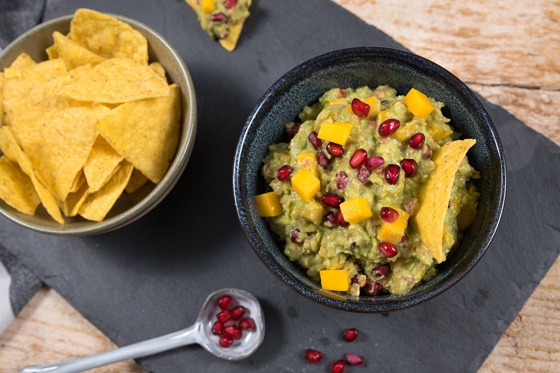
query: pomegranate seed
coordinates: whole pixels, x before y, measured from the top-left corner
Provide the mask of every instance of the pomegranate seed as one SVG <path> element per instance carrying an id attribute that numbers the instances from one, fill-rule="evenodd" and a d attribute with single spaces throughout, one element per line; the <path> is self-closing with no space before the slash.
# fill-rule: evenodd
<path id="1" fill-rule="evenodd" d="M 239 306 L 233 309 L 232 308 L 231 314 L 232 320 L 239 320 L 245 314 L 246 310 L 243 306 Z"/>
<path id="2" fill-rule="evenodd" d="M 215 335 L 221 335 L 223 332 L 224 324 L 219 321 L 217 321 L 213 324 L 212 329 L 212 333 Z"/>
<path id="3" fill-rule="evenodd" d="M 320 166 L 324 169 L 327 169 L 330 163 L 330 159 L 327 157 L 323 151 L 319 151 L 318 153 L 317 151 L 317 161 Z"/>
<path id="4" fill-rule="evenodd" d="M 357 329 L 353 328 L 350 328 L 345 331 L 342 336 L 345 341 L 350 342 L 354 341 L 358 336 L 358 332 Z"/>
<path id="5" fill-rule="evenodd" d="M 349 224 L 350 223 L 346 222 L 342 214 L 342 211 L 339 211 L 337 216 L 338 224 L 343 227 L 347 227 Z"/>
<path id="6" fill-rule="evenodd" d="M 400 162 L 402 168 L 405 172 L 405 177 L 411 177 L 415 175 L 417 170 L 418 166 L 417 162 L 413 159 L 404 159 Z"/>
<path id="7" fill-rule="evenodd" d="M 379 252 L 384 256 L 388 258 L 392 258 L 398 254 L 398 250 L 396 246 L 393 244 L 389 242 L 381 242 L 378 247 Z"/>
<path id="8" fill-rule="evenodd" d="M 365 184 L 366 182 L 367 184 L 368 179 L 371 174 L 371 171 L 364 167 L 361 167 L 358 171 L 357 177 L 359 181 Z"/>
<path id="9" fill-rule="evenodd" d="M 378 156 L 373 156 L 375 157 L 370 157 L 366 160 L 365 165 L 369 170 L 373 170 L 381 166 L 385 163 L 383 158 Z"/>
<path id="10" fill-rule="evenodd" d="M 322 140 L 318 138 L 318 136 L 317 132 L 313 131 L 313 133 L 312 131 L 308 137 L 308 138 L 314 148 L 317 150 L 322 146 Z"/>
<path id="11" fill-rule="evenodd" d="M 305 357 L 304 355 L 305 360 L 309 362 L 310 363 L 315 364 L 320 362 L 322 358 L 322 354 L 319 352 L 315 350 L 311 349 L 306 349 L 305 352 Z"/>
<path id="12" fill-rule="evenodd" d="M 300 229 L 296 228 L 293 228 L 290 233 L 290 238 L 293 243 L 297 244 L 301 244 L 304 242 L 301 240 L 299 240 L 299 233 L 301 232 Z"/>
<path id="13" fill-rule="evenodd" d="M 353 113 L 360 118 L 366 118 L 368 115 L 370 111 L 370 106 L 367 104 L 356 98 L 352 101 L 351 105 Z"/>
<path id="14" fill-rule="evenodd" d="M 364 290 L 367 295 L 379 295 L 383 289 L 381 284 L 379 282 L 375 281 L 370 281 L 364 286 Z"/>
<path id="15" fill-rule="evenodd" d="M 230 9 L 237 5 L 237 0 L 224 0 L 224 4 L 223 2 L 225 8 Z"/>
<path id="16" fill-rule="evenodd" d="M 385 169 L 384 173 L 384 177 L 386 182 L 391 185 L 395 185 L 398 181 L 400 174 L 400 167 L 397 165 L 393 164 L 389 164 Z"/>
<path id="17" fill-rule="evenodd" d="M 336 186 L 338 190 L 342 190 L 346 188 L 348 186 L 349 182 L 347 174 L 343 171 L 342 171 L 337 174 Z"/>
<path id="18" fill-rule="evenodd" d="M 388 223 L 393 223 L 398 219 L 399 215 L 397 211 L 392 208 L 388 207 L 382 207 L 380 211 L 380 215 L 382 219 Z"/>
<path id="19" fill-rule="evenodd" d="M 357 284 L 359 283 L 358 276 L 360 275 L 356 274 L 352 277 L 351 282 L 353 284 Z"/>
<path id="20" fill-rule="evenodd" d="M 230 325 L 232 326 L 227 326 L 224 330 L 225 333 L 232 336 L 234 340 L 238 340 L 242 338 L 242 333 L 241 329 L 238 326 L 234 325 Z"/>
<path id="21" fill-rule="evenodd" d="M 346 357 L 347 362 L 352 366 L 360 365 L 363 363 L 363 359 L 361 356 L 351 353 L 347 353 L 345 357 Z"/>
<path id="22" fill-rule="evenodd" d="M 336 157 L 340 157 L 344 154 L 344 150 L 342 146 L 331 142 L 331 143 L 328 144 L 326 148 L 329 154 Z"/>
<path id="23" fill-rule="evenodd" d="M 321 198 L 322 202 L 326 204 L 328 206 L 335 208 L 339 208 L 340 203 L 345 202 L 344 198 L 334 193 L 327 193 Z"/>
<path id="24" fill-rule="evenodd" d="M 331 372 L 334 373 L 344 373 L 345 369 L 345 365 L 346 365 L 344 360 L 341 359 L 331 364 Z"/>
<path id="25" fill-rule="evenodd" d="M 430 159 L 432 155 L 432 150 L 430 146 L 426 144 L 425 145 L 425 149 L 422 155 L 422 158 L 425 159 Z"/>
<path id="26" fill-rule="evenodd" d="M 223 13 L 219 13 L 215 14 L 211 14 L 213 15 L 211 17 L 213 22 L 222 23 L 226 23 L 227 21 L 227 16 Z"/>
<path id="27" fill-rule="evenodd" d="M 412 148 L 417 149 L 421 149 L 423 146 L 425 139 L 425 135 L 422 133 L 415 133 L 409 140 L 409 144 Z"/>
<path id="28" fill-rule="evenodd" d="M 300 124 L 295 124 L 288 130 L 288 134 L 290 138 L 293 138 L 298 132 L 300 128 Z"/>
<path id="29" fill-rule="evenodd" d="M 291 173 L 292 173 L 294 169 L 290 166 L 289 165 L 285 165 L 278 169 L 277 174 L 277 178 L 281 181 L 286 182 L 284 181 L 289 181 L 291 178 Z"/>
<path id="30" fill-rule="evenodd" d="M 378 279 L 381 279 L 385 277 L 389 274 L 390 269 L 390 265 L 388 263 L 384 263 L 379 265 L 372 269 L 371 273 L 372 277 L 374 277 Z"/>
<path id="31" fill-rule="evenodd" d="M 325 220 L 329 222 L 333 225 L 337 225 L 338 221 L 338 219 L 334 212 L 332 211 L 330 211 L 326 214 L 325 219 Z"/>
<path id="32" fill-rule="evenodd" d="M 248 317 L 243 319 L 239 322 L 239 327 L 243 330 L 251 331 L 255 331 L 256 330 L 256 326 L 254 321 L 252 318 Z"/>
<path id="33" fill-rule="evenodd" d="M 224 347 L 225 348 L 230 348 L 233 343 L 233 337 L 230 335 L 226 334 L 226 335 L 221 336 L 219 342 L 220 346 Z"/>
<path id="34" fill-rule="evenodd" d="M 361 149 L 357 149 L 351 157 L 349 161 L 350 166 L 354 169 L 358 169 L 359 168 L 364 164 L 367 158 L 367 152 L 363 149 L 359 148 Z"/>
<path id="35" fill-rule="evenodd" d="M 217 302 L 218 306 L 223 310 L 225 310 L 229 308 L 232 302 L 232 297 L 228 295 L 224 295 L 220 297 Z"/>
<path id="36" fill-rule="evenodd" d="M 227 310 L 223 310 L 217 314 L 217 318 L 221 323 L 225 323 L 231 320 L 231 313 Z"/>
<path id="37" fill-rule="evenodd" d="M 383 137 L 387 137 L 395 133 L 400 126 L 400 121 L 396 119 L 388 119 L 381 123 L 378 129 L 379 134 Z"/>

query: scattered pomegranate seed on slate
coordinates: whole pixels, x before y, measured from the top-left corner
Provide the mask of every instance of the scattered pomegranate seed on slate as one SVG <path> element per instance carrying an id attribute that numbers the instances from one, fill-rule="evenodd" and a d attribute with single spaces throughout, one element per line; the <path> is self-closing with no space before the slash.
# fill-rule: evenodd
<path id="1" fill-rule="evenodd" d="M 337 216 L 338 224 L 343 227 L 347 227 L 349 224 L 344 218 L 342 212 L 343 211 L 339 211 Z"/>
<path id="2" fill-rule="evenodd" d="M 218 321 L 217 321 L 213 324 L 212 329 L 212 333 L 215 335 L 220 335 L 224 332 L 223 331 L 224 326 L 222 322 Z"/>
<path id="3" fill-rule="evenodd" d="M 370 106 L 367 104 L 356 98 L 353 100 L 351 105 L 353 113 L 360 118 L 366 118 L 368 115 L 370 111 Z"/>
<path id="4" fill-rule="evenodd" d="M 238 326 L 234 325 L 230 325 L 230 326 L 225 327 L 224 332 L 229 335 L 235 340 L 238 340 L 242 338 L 242 332 L 240 328 Z"/>
<path id="5" fill-rule="evenodd" d="M 290 138 L 292 138 L 298 133 L 300 128 L 300 124 L 295 124 L 289 129 L 288 134 Z"/>
<path id="6" fill-rule="evenodd" d="M 399 215 L 397 211 L 390 207 L 382 207 L 380 211 L 380 216 L 385 222 L 389 223 L 393 223 L 398 219 Z"/>
<path id="7" fill-rule="evenodd" d="M 352 342 L 353 341 L 358 337 L 358 333 L 357 329 L 353 328 L 351 328 L 344 331 L 343 335 L 343 339 L 348 342 Z"/>
<path id="8" fill-rule="evenodd" d="M 373 156 L 375 157 L 370 157 L 366 160 L 365 165 L 369 170 L 373 170 L 381 166 L 385 163 L 383 158 L 378 156 Z"/>
<path id="9" fill-rule="evenodd" d="M 231 315 L 230 311 L 226 310 L 223 310 L 217 314 L 217 318 L 219 322 L 225 323 L 231 320 Z"/>
<path id="10" fill-rule="evenodd" d="M 404 159 L 400 162 L 402 168 L 405 172 L 405 177 L 411 177 L 415 175 L 417 170 L 418 166 L 417 162 L 413 159 Z"/>
<path id="11" fill-rule="evenodd" d="M 409 144 L 412 148 L 417 149 L 421 149 L 423 146 L 425 139 L 425 135 L 422 133 L 415 133 L 409 140 Z"/>
<path id="12" fill-rule="evenodd" d="M 322 140 L 318 138 L 318 136 L 317 132 L 314 131 L 309 134 L 308 138 L 314 148 L 317 150 L 322 146 Z"/>
<path id="13" fill-rule="evenodd" d="M 353 366 L 360 365 L 363 363 L 363 359 L 361 356 L 351 353 L 347 353 L 346 355 L 346 359 L 349 364 Z"/>
<path id="14" fill-rule="evenodd" d="M 323 151 L 318 151 L 317 154 L 317 161 L 320 166 L 324 169 L 327 169 L 330 163 L 330 161 Z"/>
<path id="15" fill-rule="evenodd" d="M 256 326 L 254 321 L 252 318 L 248 317 L 243 319 L 239 322 L 239 327 L 243 330 L 251 331 L 255 331 L 256 330 Z"/>
<path id="16" fill-rule="evenodd" d="M 306 361 L 307 361 L 310 363 L 315 364 L 320 362 L 322 358 L 322 354 L 319 352 L 315 350 L 311 349 L 307 349 L 306 348 L 304 357 Z"/>
<path id="17" fill-rule="evenodd" d="M 291 175 L 294 169 L 290 166 L 289 165 L 285 165 L 278 169 L 277 174 L 277 178 L 281 181 L 288 181 L 291 179 Z"/>
<path id="18" fill-rule="evenodd" d="M 400 126 L 400 121 L 396 119 L 388 119 L 381 123 L 378 129 L 378 133 L 383 137 L 387 137 L 393 134 L 397 131 Z"/>
<path id="19" fill-rule="evenodd" d="M 225 348 L 229 348 L 233 343 L 233 337 L 230 335 L 226 334 L 226 335 L 221 336 L 219 342 L 220 346 L 221 346 Z"/>
<path id="20" fill-rule="evenodd" d="M 231 296 L 227 295 L 224 295 L 220 297 L 217 302 L 218 306 L 223 310 L 225 310 L 229 308 L 232 302 L 232 300 Z"/>
<path id="21" fill-rule="evenodd" d="M 367 158 L 367 152 L 363 149 L 359 148 L 361 149 L 357 149 L 351 157 L 349 161 L 350 166 L 354 169 L 358 169 L 359 168 L 364 164 Z"/>
<path id="22" fill-rule="evenodd" d="M 331 143 L 328 144 L 326 148 L 329 154 L 336 157 L 340 157 L 344 154 L 344 150 L 342 146 L 331 142 Z"/>
<path id="23" fill-rule="evenodd" d="M 391 185 L 395 185 L 398 181 L 400 174 L 400 167 L 397 165 L 393 164 L 389 164 L 385 169 L 384 173 L 384 177 L 386 182 Z"/>
<path id="24" fill-rule="evenodd" d="M 233 320 L 239 320 L 245 314 L 246 310 L 243 306 L 239 306 L 232 309 L 231 314 L 232 321 Z"/>
<path id="25" fill-rule="evenodd" d="M 344 360 L 341 359 L 337 361 L 331 364 L 331 372 L 334 373 L 344 373 L 346 364 Z"/>
<path id="26" fill-rule="evenodd" d="M 367 295 L 376 295 L 380 294 L 382 290 L 382 286 L 379 282 L 375 281 L 368 281 L 364 287 L 364 290 Z"/>
<path id="27" fill-rule="evenodd" d="M 339 208 L 340 203 L 345 202 L 344 198 L 334 193 L 326 193 L 321 199 L 322 202 L 328 206 L 335 208 Z"/>
<path id="28" fill-rule="evenodd" d="M 378 247 L 379 252 L 384 256 L 388 258 L 392 258 L 398 254 L 398 250 L 396 246 L 393 244 L 389 242 L 381 242 Z"/>

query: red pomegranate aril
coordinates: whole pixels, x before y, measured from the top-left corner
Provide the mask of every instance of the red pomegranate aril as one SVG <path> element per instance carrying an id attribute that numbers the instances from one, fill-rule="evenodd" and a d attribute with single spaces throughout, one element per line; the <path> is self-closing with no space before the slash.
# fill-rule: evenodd
<path id="1" fill-rule="evenodd" d="M 298 133 L 300 128 L 300 124 L 295 124 L 288 130 L 288 134 L 290 138 L 292 138 Z"/>
<path id="2" fill-rule="evenodd" d="M 370 111 L 370 106 L 367 104 L 356 98 L 352 100 L 351 107 L 354 114 L 360 118 L 366 118 L 368 115 Z"/>
<path id="3" fill-rule="evenodd" d="M 387 137 L 395 133 L 400 126 L 400 121 L 396 119 L 388 119 L 381 123 L 378 129 L 378 133 L 383 137 Z"/>
<path id="4" fill-rule="evenodd" d="M 343 339 L 348 342 L 351 342 L 357 339 L 358 335 L 358 333 L 357 329 L 353 328 L 351 328 L 344 331 L 343 335 Z"/>
<path id="5" fill-rule="evenodd" d="M 398 254 L 398 250 L 396 246 L 393 244 L 389 242 L 383 242 L 379 243 L 378 248 L 379 252 L 384 256 L 388 258 L 392 258 Z"/>
<path id="6" fill-rule="evenodd" d="M 351 157 L 349 161 L 350 166 L 354 169 L 358 169 L 359 168 L 364 164 L 367 158 L 367 152 L 363 149 L 359 148 L 361 149 L 357 149 Z"/>
<path id="7" fill-rule="evenodd" d="M 220 337 L 219 342 L 220 346 L 224 347 L 225 348 L 230 348 L 233 343 L 233 338 L 231 335 L 227 334 Z"/>
<path id="8" fill-rule="evenodd" d="M 344 373 L 346 364 L 344 360 L 341 359 L 337 361 L 331 364 L 331 372 L 334 373 Z"/>
<path id="9" fill-rule="evenodd" d="M 393 223 L 398 219 L 399 215 L 397 211 L 390 207 L 382 207 L 380 211 L 380 216 L 385 222 L 389 223 Z"/>
<path id="10" fill-rule="evenodd" d="M 377 266 L 371 270 L 371 273 L 372 277 L 379 279 L 385 278 L 389 273 L 390 269 L 390 265 L 388 263 L 384 263 Z"/>
<path id="11" fill-rule="evenodd" d="M 226 23 L 227 21 L 227 16 L 223 13 L 216 13 L 218 14 L 213 14 L 211 17 L 213 22 L 222 23 Z"/>
<path id="12" fill-rule="evenodd" d="M 373 170 L 381 166 L 385 163 L 383 158 L 378 156 L 373 156 L 375 157 L 370 157 L 366 159 L 365 165 L 369 170 Z"/>
<path id="13" fill-rule="evenodd" d="M 330 159 L 327 157 L 323 151 L 318 151 L 317 154 L 317 162 L 323 169 L 327 169 L 330 163 Z"/>
<path id="14" fill-rule="evenodd" d="M 322 202 L 328 206 L 335 208 L 339 208 L 340 203 L 345 202 L 344 198 L 334 193 L 327 193 L 321 198 Z"/>
<path id="15" fill-rule="evenodd" d="M 294 169 L 290 166 L 289 165 L 285 165 L 278 169 L 277 174 L 277 178 L 281 181 L 285 182 L 290 180 L 291 179 L 291 175 Z"/>
<path id="16" fill-rule="evenodd" d="M 322 358 L 322 354 L 319 352 L 315 350 L 311 349 L 307 349 L 306 348 L 304 357 L 306 361 L 307 361 L 310 363 L 315 364 L 320 362 Z"/>
<path id="17" fill-rule="evenodd" d="M 228 295 L 223 295 L 218 299 L 217 303 L 220 308 L 220 309 L 225 310 L 229 308 L 232 302 L 232 297 Z"/>
<path id="18" fill-rule="evenodd" d="M 225 326 L 224 333 L 232 336 L 234 340 L 238 340 L 242 338 L 242 332 L 240 328 L 238 326 L 234 325 L 231 325 L 226 327 Z"/>
<path id="19" fill-rule="evenodd" d="M 405 177 L 413 177 L 416 173 L 418 166 L 417 162 L 413 159 L 404 159 L 400 162 L 402 168 L 405 172 Z"/>
<path id="20" fill-rule="evenodd" d="M 220 312 L 216 316 L 219 322 L 225 323 L 231 320 L 231 315 L 230 311 L 226 310 L 224 310 Z"/>
<path id="21" fill-rule="evenodd" d="M 423 146 L 425 139 L 425 135 L 422 133 L 415 133 L 409 140 L 409 144 L 412 148 L 417 149 L 421 149 Z"/>
<path id="22" fill-rule="evenodd" d="M 350 223 L 346 222 L 343 216 L 342 211 L 339 211 L 337 217 L 337 221 L 339 225 L 343 227 L 347 227 L 349 224 Z"/>
<path id="23" fill-rule="evenodd" d="M 371 171 L 369 170 L 365 167 L 361 167 L 358 171 L 357 176 L 358 180 L 363 183 L 365 184 L 368 180 L 370 175 L 371 175 Z"/>
<path id="24" fill-rule="evenodd" d="M 375 281 L 370 281 L 364 286 L 364 290 L 367 295 L 379 295 L 383 289 L 381 284 L 379 282 Z"/>
<path id="25" fill-rule="evenodd" d="M 238 306 L 231 310 L 231 314 L 232 320 L 234 320 L 236 321 L 240 319 L 245 314 L 246 310 L 243 306 Z"/>
<path id="26" fill-rule="evenodd" d="M 363 362 L 363 358 L 360 356 L 352 353 L 348 353 L 344 356 L 346 357 L 346 361 L 352 366 L 361 365 Z"/>
<path id="27" fill-rule="evenodd" d="M 317 132 L 313 131 L 313 133 L 312 131 L 308 137 L 308 138 L 314 148 L 317 150 L 322 146 L 322 140 L 318 138 L 318 136 Z"/>
<path id="28" fill-rule="evenodd" d="M 299 233 L 301 233 L 300 229 L 296 228 L 293 228 L 290 233 L 290 241 L 296 244 L 302 244 L 304 240 L 300 240 L 299 235 Z"/>
<path id="29" fill-rule="evenodd" d="M 325 219 L 325 220 L 329 222 L 333 225 L 337 225 L 338 223 L 338 219 L 334 212 L 332 211 L 330 211 L 326 214 Z"/>
<path id="30" fill-rule="evenodd" d="M 242 330 L 252 331 L 254 331 L 256 330 L 256 326 L 254 321 L 252 318 L 248 317 L 241 320 L 240 319 L 239 326 Z"/>
<path id="31" fill-rule="evenodd" d="M 390 164 L 385 168 L 384 173 L 384 177 L 386 182 L 391 185 L 395 185 L 398 181 L 400 174 L 400 170 L 401 170 L 399 166 L 394 164 Z"/>
<path id="32" fill-rule="evenodd" d="M 225 8 L 230 9 L 237 5 L 238 0 L 224 0 L 224 4 L 223 2 Z"/>
<path id="33" fill-rule="evenodd" d="M 220 335 L 223 333 L 224 325 L 222 322 L 218 321 L 217 321 L 213 324 L 212 329 L 212 333 L 215 335 Z"/>
<path id="34" fill-rule="evenodd" d="M 336 186 L 338 190 L 342 190 L 346 188 L 348 186 L 349 182 L 347 174 L 343 171 L 342 171 L 337 174 Z"/>
<path id="35" fill-rule="evenodd" d="M 331 143 L 328 144 L 326 148 L 329 154 L 333 155 L 331 156 L 339 157 L 343 156 L 344 152 L 344 150 L 342 146 L 331 142 Z"/>

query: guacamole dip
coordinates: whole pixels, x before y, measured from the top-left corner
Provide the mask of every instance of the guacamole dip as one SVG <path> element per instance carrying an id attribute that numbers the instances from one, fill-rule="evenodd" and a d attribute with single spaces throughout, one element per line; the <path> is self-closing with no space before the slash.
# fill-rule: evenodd
<path id="1" fill-rule="evenodd" d="M 471 181 L 480 175 L 471 167 L 465 154 L 474 140 L 459 140 L 459 134 L 454 132 L 441 110 L 445 105 L 413 89 L 405 97 L 389 86 L 380 86 L 373 90 L 367 87 L 352 89 L 333 89 L 325 93 L 316 104 L 305 107 L 299 115 L 299 123 L 290 123 L 285 126 L 291 142 L 271 145 L 264 161 L 262 173 L 273 192 L 268 195 L 278 201 L 281 208 L 267 218 L 271 230 L 285 245 L 284 251 L 288 258 L 307 269 L 307 274 L 328 290 L 346 291 L 353 295 L 376 295 L 386 291 L 395 294 L 407 293 L 418 282 L 432 278 L 436 273 L 436 265 L 445 259 L 475 216 L 479 194 Z M 442 215 L 434 224 L 424 217 L 439 207 Z M 431 185 L 435 179 L 447 188 Z M 472 142 L 463 147 L 462 141 Z M 444 147 L 452 143 L 459 146 Z"/>

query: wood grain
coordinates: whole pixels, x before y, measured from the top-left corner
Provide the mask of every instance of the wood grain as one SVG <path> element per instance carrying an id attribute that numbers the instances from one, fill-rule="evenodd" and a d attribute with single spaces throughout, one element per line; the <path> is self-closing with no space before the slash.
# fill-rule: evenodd
<path id="1" fill-rule="evenodd" d="M 560 131 L 556 112 L 560 107 L 560 1 L 534 0 L 510 0 L 457 2 L 449 0 L 394 0 L 390 2 L 371 0 L 333 0 L 367 22 L 382 30 L 411 50 L 445 67 L 491 102 L 503 107 L 529 126 L 551 139 L 560 145 Z M 55 291 L 44 288 L 32 300 L 0 339 L 0 372 L 13 372 L 23 365 L 54 362 L 113 349 L 113 344 L 67 304 Z M 478 373 L 539 372 L 560 372 L 560 259 L 557 260 L 506 332 Z M 128 362 L 96 369 L 91 372 L 144 372 L 135 362 Z"/>

